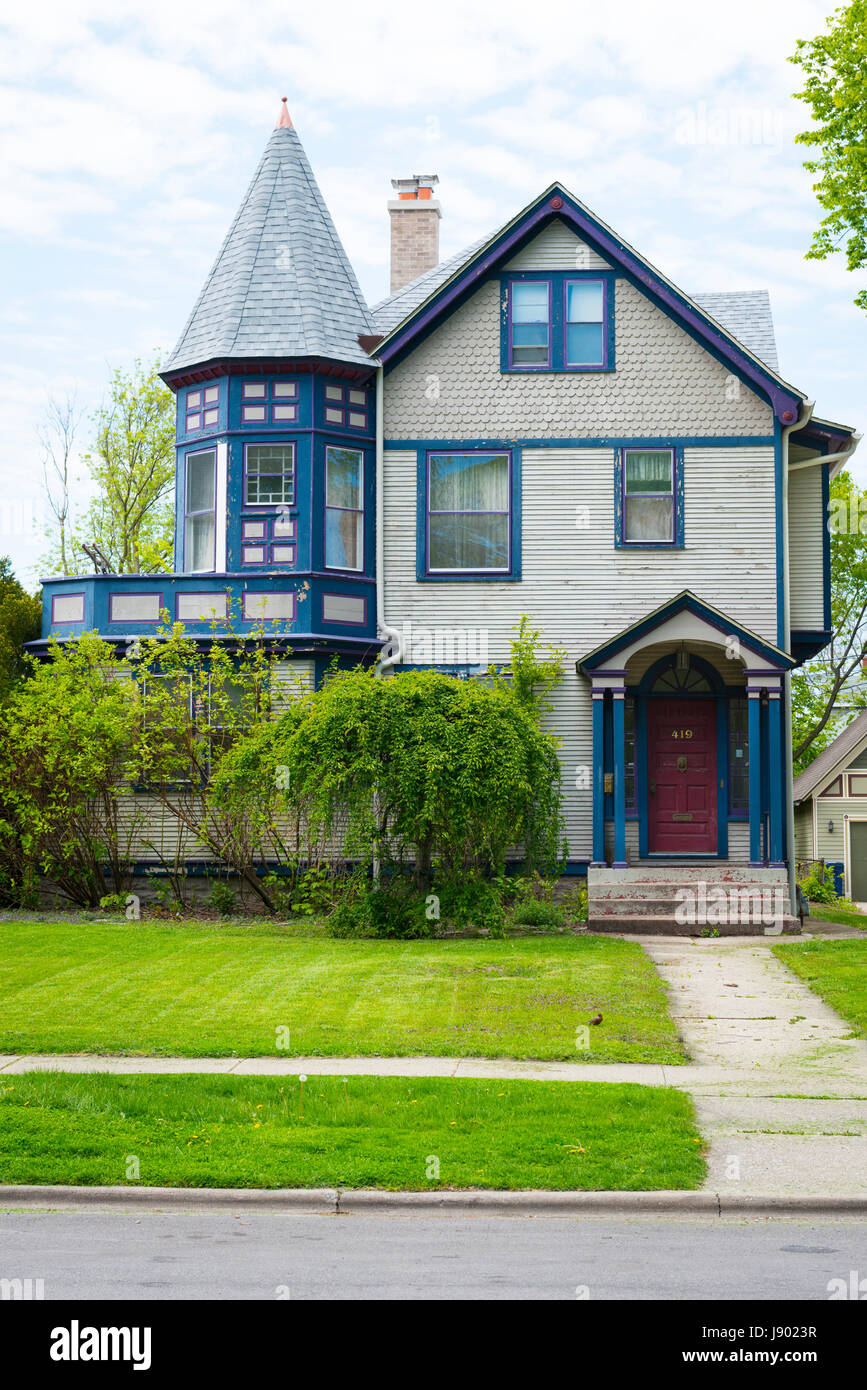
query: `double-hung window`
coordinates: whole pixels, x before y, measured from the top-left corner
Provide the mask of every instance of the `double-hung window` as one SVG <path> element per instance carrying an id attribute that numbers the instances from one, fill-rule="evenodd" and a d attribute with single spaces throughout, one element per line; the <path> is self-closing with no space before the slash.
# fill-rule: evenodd
<path id="1" fill-rule="evenodd" d="M 508 574 L 511 567 L 512 457 L 509 452 L 480 452 L 465 453 L 432 453 L 428 456 L 427 483 L 427 570 L 428 574 L 492 573 Z"/>
<path id="2" fill-rule="evenodd" d="M 216 566 L 215 541 L 216 533 L 215 514 L 216 492 L 216 451 L 209 450 L 187 454 L 185 468 L 185 499 L 184 568 L 187 573 L 213 572 Z"/>
<path id="3" fill-rule="evenodd" d="M 551 283 L 547 280 L 532 280 L 511 283 L 510 366 L 527 368 L 536 367 L 546 368 L 550 366 L 551 321 Z"/>
<path id="4" fill-rule="evenodd" d="M 359 450 L 330 446 L 326 448 L 325 469 L 325 568 L 361 571 L 364 566 L 363 488 L 363 453 Z"/>
<path id="5" fill-rule="evenodd" d="M 503 283 L 502 316 L 501 370 L 505 372 L 608 372 L 614 370 L 613 280 L 604 274 L 580 275 L 557 271 L 549 276 L 506 279 Z"/>
<path id="6" fill-rule="evenodd" d="M 677 544 L 676 500 L 677 484 L 675 451 L 670 449 L 624 448 L 621 457 L 621 526 L 620 543 L 624 545 L 673 545 Z"/>
<path id="7" fill-rule="evenodd" d="M 277 506 L 294 504 L 295 472 L 295 446 L 291 443 L 245 445 L 244 506 Z"/>

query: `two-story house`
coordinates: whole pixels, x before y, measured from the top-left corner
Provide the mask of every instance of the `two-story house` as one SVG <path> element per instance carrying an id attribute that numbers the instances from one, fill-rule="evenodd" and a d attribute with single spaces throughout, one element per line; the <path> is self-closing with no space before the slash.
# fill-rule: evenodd
<path id="1" fill-rule="evenodd" d="M 348 662 L 439 666 L 459 676 L 508 657 L 511 632 L 523 612 L 569 655 L 550 719 L 560 739 L 570 872 L 589 874 L 592 917 L 666 919 L 677 882 L 790 884 L 792 811 L 787 673 L 826 644 L 830 634 L 828 482 L 858 442 L 850 428 L 819 419 L 806 395 L 779 376 L 768 296 L 763 292 L 686 295 L 560 184 L 547 188 L 492 235 L 441 264 L 437 258 L 439 210 L 432 176 L 394 181 L 391 296 L 367 307 L 284 104 L 277 127 L 163 375 L 177 397 L 176 572 L 163 576 L 94 575 L 45 581 L 45 639 L 94 629 L 120 645 L 155 628 L 165 608 L 202 639 L 235 608 L 241 629 L 271 619 L 286 663 L 313 682 L 336 654 Z"/>

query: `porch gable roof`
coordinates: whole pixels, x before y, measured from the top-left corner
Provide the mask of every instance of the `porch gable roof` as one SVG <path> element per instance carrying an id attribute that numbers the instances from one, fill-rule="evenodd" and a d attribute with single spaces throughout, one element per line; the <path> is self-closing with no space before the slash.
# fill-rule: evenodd
<path id="1" fill-rule="evenodd" d="M 794 658 L 688 590 L 683 591 L 621 631 L 617 636 L 594 649 L 576 662 L 576 671 L 589 675 L 605 666 L 622 651 L 639 639 L 663 625 L 680 612 L 688 612 L 713 629 L 726 636 L 735 636 L 742 647 L 779 670 L 788 670 L 798 664 Z"/>

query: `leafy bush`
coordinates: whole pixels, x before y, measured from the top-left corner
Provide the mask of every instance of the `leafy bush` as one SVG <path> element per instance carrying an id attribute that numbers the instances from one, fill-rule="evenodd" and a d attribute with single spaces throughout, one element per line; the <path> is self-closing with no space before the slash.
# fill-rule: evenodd
<path id="1" fill-rule="evenodd" d="M 799 876 L 798 882 L 803 892 L 810 902 L 822 903 L 828 905 L 836 905 L 842 901 L 841 897 L 836 890 L 833 870 L 822 864 L 816 863 L 809 872 Z"/>
<path id="2" fill-rule="evenodd" d="M 215 880 L 211 883 L 209 899 L 209 906 L 222 917 L 231 917 L 237 912 L 237 893 L 230 885 L 223 881 Z"/>
<path id="3" fill-rule="evenodd" d="M 106 913 L 125 913 L 126 905 L 126 894 L 120 893 L 114 893 L 101 896 L 99 903 L 100 910 Z"/>
<path id="4" fill-rule="evenodd" d="M 428 916 L 426 900 L 420 896 L 411 878 L 407 875 L 390 875 L 382 877 L 378 883 L 359 886 L 356 882 L 344 895 L 327 921 L 328 931 L 335 936 L 359 935 L 383 938 L 414 939 L 431 936 L 436 926 L 436 919 Z"/>
<path id="5" fill-rule="evenodd" d="M 562 908 L 552 903 L 536 899 L 531 899 L 517 905 L 512 918 L 516 924 L 535 927 L 560 927 L 566 924 L 566 915 Z"/>

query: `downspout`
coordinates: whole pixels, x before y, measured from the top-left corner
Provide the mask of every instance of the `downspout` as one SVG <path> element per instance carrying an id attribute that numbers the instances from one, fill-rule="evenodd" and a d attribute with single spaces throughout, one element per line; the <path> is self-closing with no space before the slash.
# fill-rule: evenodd
<path id="1" fill-rule="evenodd" d="M 384 533 L 384 370 L 381 363 L 377 366 L 376 387 L 376 537 L 375 555 L 376 571 L 375 577 L 376 600 L 377 636 L 387 644 L 380 653 L 377 673 L 381 676 L 401 660 L 400 633 L 385 622 L 384 575 L 385 544 Z"/>
<path id="2" fill-rule="evenodd" d="M 838 474 L 857 448 L 861 438 L 860 433 L 855 433 L 848 448 L 833 454 L 821 456 L 789 465 L 788 458 L 789 435 L 805 427 L 813 413 L 815 401 L 804 401 L 798 420 L 791 425 L 783 427 L 781 433 L 784 567 L 784 618 L 785 650 L 791 654 L 791 602 L 788 510 L 789 500 L 789 473 L 811 466 L 833 464 L 832 476 Z M 797 916 L 796 861 L 794 846 L 794 817 L 792 745 L 792 719 L 791 672 L 786 672 L 784 679 L 785 732 L 787 755 L 785 759 L 786 782 L 788 872 L 791 908 L 793 916 Z M 814 854 L 816 849 L 814 828 Z"/>
<path id="3" fill-rule="evenodd" d="M 783 567 L 784 571 L 783 598 L 783 616 L 784 650 L 791 655 L 789 512 L 789 461 L 788 450 L 790 434 L 805 427 L 814 412 L 815 400 L 802 402 L 798 418 L 793 424 L 782 427 L 781 437 Z M 792 744 L 793 740 L 792 718 L 791 672 L 787 670 L 783 677 L 786 810 L 786 840 L 790 910 L 793 917 L 798 917 L 796 874 Z"/>

